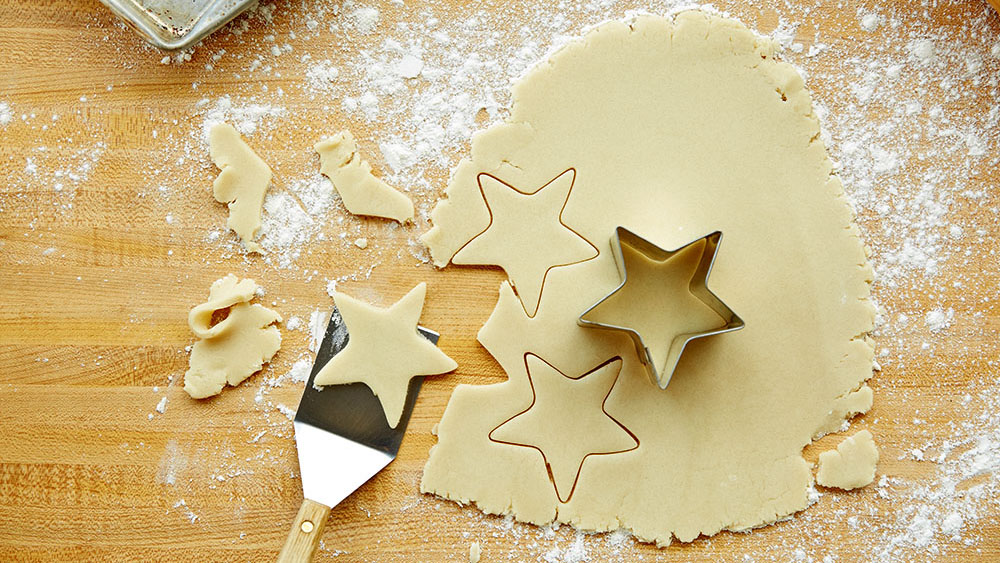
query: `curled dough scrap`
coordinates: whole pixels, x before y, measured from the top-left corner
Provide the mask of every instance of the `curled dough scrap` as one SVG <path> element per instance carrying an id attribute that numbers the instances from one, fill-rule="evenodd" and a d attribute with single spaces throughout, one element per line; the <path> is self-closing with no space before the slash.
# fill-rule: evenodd
<path id="1" fill-rule="evenodd" d="M 345 130 L 330 138 L 314 145 L 314 150 L 320 155 L 321 173 L 330 179 L 348 211 L 353 214 L 380 217 L 393 219 L 401 223 L 412 220 L 414 215 L 414 207 L 412 201 L 405 195 L 372 174 L 371 165 L 358 154 L 356 142 L 350 132 Z"/>
<path id="2" fill-rule="evenodd" d="M 212 284 L 208 301 L 193 308 L 189 314 L 189 327 L 200 339 L 192 348 L 189 370 L 185 373 L 184 390 L 192 397 L 198 399 L 219 394 L 227 383 L 235 386 L 260 369 L 264 363 L 270 361 L 280 347 L 281 339 L 279 330 L 272 323 L 282 321 L 281 317 L 275 312 L 258 304 L 249 305 L 258 287 L 253 279 L 238 280 L 235 275 L 230 274 Z M 229 312 L 226 318 L 213 326 L 210 321 L 215 312 L 228 308 Z"/>
<path id="3" fill-rule="evenodd" d="M 214 163 L 221 171 L 213 184 L 213 196 L 221 203 L 227 203 L 231 213 L 226 225 L 239 235 L 246 250 L 260 253 L 261 247 L 252 240 L 261 226 L 261 211 L 265 195 L 271 181 L 272 173 L 268 166 L 242 139 L 236 129 L 226 123 L 220 123 L 212 127 L 209 134 L 210 155 Z"/>

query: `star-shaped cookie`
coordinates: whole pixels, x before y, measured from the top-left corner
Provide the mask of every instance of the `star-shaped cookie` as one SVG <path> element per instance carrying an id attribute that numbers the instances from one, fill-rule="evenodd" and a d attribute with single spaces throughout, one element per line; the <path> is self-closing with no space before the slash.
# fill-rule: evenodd
<path id="1" fill-rule="evenodd" d="M 620 226 L 611 242 L 623 280 L 615 290 L 581 315 L 580 324 L 584 326 L 626 331 L 634 340 L 640 359 L 647 368 L 653 380 L 662 388 L 666 388 L 688 340 L 740 329 L 745 323 L 707 287 L 707 281 L 721 238 L 721 232 L 715 232 L 674 250 L 665 250 Z"/>
<path id="2" fill-rule="evenodd" d="M 569 199 L 576 177 L 576 169 L 569 169 L 533 192 L 524 192 L 488 174 L 478 174 L 479 187 L 491 215 L 491 221 L 488 227 L 459 250 L 452 259 L 452 263 L 467 265 L 497 265 L 503 268 L 530 318 L 536 313 L 545 277 L 550 269 L 577 263 L 596 257 L 599 253 L 597 248 L 562 222 L 562 213 Z"/>
<path id="3" fill-rule="evenodd" d="M 334 300 L 347 328 L 349 339 L 345 348 L 334 356 L 316 375 L 314 383 L 319 386 L 364 382 L 380 400 L 388 423 L 393 429 L 398 424 L 403 411 L 410 380 L 415 376 L 442 374 L 456 369 L 457 364 L 417 331 L 417 325 L 422 309 L 426 292 L 426 283 L 420 283 L 396 303 L 386 309 L 376 307 L 335 291 Z"/>
<path id="4" fill-rule="evenodd" d="M 529 408 L 494 429 L 489 436 L 491 440 L 506 444 L 535 448 L 541 453 L 560 502 L 567 502 L 572 495 L 587 456 L 621 453 L 637 448 L 639 442 L 623 425 L 606 412 L 604 404 L 618 378 L 622 365 L 622 358 L 614 358 L 575 378 L 569 377 L 541 358 L 530 353 L 525 356 L 525 363 L 533 392 L 533 400 Z"/>

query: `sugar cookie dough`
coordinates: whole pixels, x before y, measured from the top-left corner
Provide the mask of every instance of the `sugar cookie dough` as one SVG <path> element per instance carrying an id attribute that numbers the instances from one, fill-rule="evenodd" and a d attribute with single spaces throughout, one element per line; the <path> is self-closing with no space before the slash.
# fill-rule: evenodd
<path id="1" fill-rule="evenodd" d="M 190 358 L 190 366 L 185 375 L 184 390 L 192 397 L 198 399 L 219 394 L 227 383 L 235 386 L 257 371 L 274 356 L 280 346 L 281 340 L 280 332 L 272 323 L 281 322 L 281 317 L 277 313 L 258 304 L 247 303 L 255 296 L 258 286 L 252 279 L 238 280 L 235 275 L 230 274 L 212 284 L 208 301 L 190 310 L 188 321 L 191 329 L 199 339 L 193 346 Z M 228 309 L 228 316 L 213 325 L 212 320 L 216 313 Z"/>
<path id="2" fill-rule="evenodd" d="M 213 184 L 213 195 L 218 202 L 228 204 L 230 214 L 227 224 L 241 239 L 245 248 L 250 251 L 261 252 L 260 246 L 253 240 L 261 225 L 261 211 L 265 195 L 270 183 L 272 172 L 266 163 L 244 142 L 235 128 L 226 123 L 219 123 L 212 127 L 209 133 L 210 155 L 214 163 L 221 171 Z"/>
<path id="3" fill-rule="evenodd" d="M 418 332 L 417 325 L 424 303 L 426 284 L 420 283 L 388 309 L 375 307 L 339 292 L 333 293 L 334 301 L 347 328 L 349 338 L 346 347 L 332 358 L 316 375 L 314 384 L 320 386 L 360 382 L 365 383 L 381 401 L 388 425 L 396 428 L 403 412 L 410 380 L 415 376 L 442 374 L 456 369 L 457 364 Z"/>
<path id="4" fill-rule="evenodd" d="M 421 490 L 539 525 L 556 520 L 586 530 L 609 531 L 622 527 L 645 541 L 667 544 L 675 537 L 685 542 L 726 529 L 744 530 L 772 522 L 806 508 L 814 477 L 801 452 L 814 436 L 837 430 L 848 412 L 868 408 L 873 351 L 865 335 L 873 326 L 874 308 L 868 296 L 871 273 L 852 214 L 823 143 L 809 93 L 795 68 L 774 58 L 775 42 L 755 35 L 736 21 L 690 10 L 670 18 L 639 16 L 634 21 L 606 23 L 552 55 L 514 86 L 510 119 L 472 137 L 471 156 L 456 167 L 443 200 L 432 212 L 433 229 L 422 237 L 440 267 L 491 225 L 490 211 L 478 186 L 481 173 L 530 190 L 573 168 L 577 173 L 560 221 L 600 250 L 596 258 L 548 270 L 536 314 L 529 317 L 509 282 L 501 283 L 498 304 L 477 337 L 508 375 L 507 381 L 489 385 L 458 385 L 447 406 L 421 482 Z M 621 282 L 607 241 L 620 225 L 664 248 L 676 248 L 718 229 L 725 234 L 710 279 L 711 289 L 747 323 L 745 329 L 689 343 L 665 391 L 649 381 L 626 334 L 578 327 L 577 316 Z M 533 396 L 524 357 L 530 352 L 571 375 L 621 356 L 622 370 L 603 407 L 638 439 L 638 449 L 587 458 L 569 501 L 561 503 L 538 450 L 489 440 L 490 431 L 528 407 Z M 568 408 L 561 416 L 573 420 L 589 414 Z"/>
<path id="5" fill-rule="evenodd" d="M 370 164 L 360 156 L 354 139 L 350 132 L 345 130 L 328 139 L 314 145 L 314 150 L 320 155 L 321 173 L 330 179 L 348 211 L 354 214 L 390 218 L 402 223 L 412 220 L 414 213 L 414 208 L 410 199 L 405 195 L 373 175 Z"/>
<path id="6" fill-rule="evenodd" d="M 566 170 L 542 186 L 527 191 L 507 184 L 490 175 L 480 174 L 477 179 L 479 189 L 490 212 L 489 226 L 460 249 L 451 260 L 456 264 L 496 264 L 504 268 L 529 317 L 535 314 L 545 278 L 551 269 L 595 258 L 598 254 L 597 248 L 567 226 L 562 219 L 564 209 L 571 195 L 575 179 L 575 170 Z"/>
<path id="7" fill-rule="evenodd" d="M 536 449 L 543 458 L 552 478 L 558 496 L 563 502 L 572 496 L 580 471 L 590 456 L 618 453 L 634 449 L 639 445 L 626 428 L 604 411 L 603 405 L 618 379 L 622 364 L 618 357 L 583 374 L 564 374 L 541 358 L 528 353 L 525 360 L 533 393 L 528 408 L 500 425 L 490 433 L 490 440 Z M 566 413 L 579 413 L 580 416 L 565 416 Z"/>
<path id="8" fill-rule="evenodd" d="M 878 451 L 871 433 L 867 430 L 863 430 L 843 440 L 834 450 L 824 452 L 819 455 L 818 471 L 816 477 L 817 483 L 823 486 L 832 487 L 849 490 L 866 486 L 874 480 L 876 467 L 879 457 Z"/>

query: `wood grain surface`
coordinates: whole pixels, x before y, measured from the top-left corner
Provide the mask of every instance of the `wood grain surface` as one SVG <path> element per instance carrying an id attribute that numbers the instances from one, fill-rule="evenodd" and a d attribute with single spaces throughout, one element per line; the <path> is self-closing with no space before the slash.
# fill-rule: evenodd
<path id="1" fill-rule="evenodd" d="M 577 540 L 569 527 L 543 531 L 418 493 L 421 470 L 435 438 L 431 433 L 455 385 L 499 383 L 505 376 L 474 336 L 494 306 L 502 272 L 481 268 L 431 268 L 413 242 L 427 223 L 401 229 L 384 222 L 350 217 L 339 208 L 324 240 L 305 241 L 292 265 L 242 254 L 229 233 L 209 235 L 225 224 L 225 208 L 211 200 L 212 165 L 199 135 L 206 99 L 269 100 L 287 110 L 247 139 L 275 170 L 274 191 L 318 166 L 309 148 L 319 137 L 349 125 L 372 164 L 386 171 L 377 146 L 386 122 L 359 120 L 330 98 L 307 94 L 305 53 L 344 68 L 359 52 L 415 17 L 415 6 L 384 2 L 374 35 L 306 35 L 313 2 L 277 2 L 268 17 L 244 17 L 206 41 L 182 64 L 160 64 L 164 55 L 145 45 L 97 2 L 0 0 L 0 101 L 11 107 L 12 123 L 0 127 L 0 380 L 0 561 L 270 561 L 276 558 L 302 499 L 290 421 L 282 411 L 297 404 L 302 384 L 267 384 L 309 356 L 308 331 L 283 328 L 283 348 L 265 370 L 211 401 L 192 401 L 181 389 L 192 337 L 186 323 L 187 311 L 206 297 L 210 283 L 229 272 L 255 278 L 268 292 L 262 301 L 289 319 L 331 309 L 326 280 L 342 277 L 341 288 L 386 306 L 419 281 L 428 281 L 428 298 L 421 324 L 442 333 L 441 348 L 461 365 L 455 374 L 426 380 L 397 460 L 333 511 L 316 560 L 347 561 L 464 561 L 474 540 L 483 546 L 483 561 L 561 560 Z M 894 357 L 872 381 L 876 406 L 851 426 L 873 430 L 883 454 L 878 473 L 893 478 L 888 486 L 845 493 L 826 491 L 817 505 L 787 521 L 746 534 L 728 533 L 662 548 L 600 535 L 581 539 L 591 561 L 716 561 L 871 560 L 883 552 L 889 560 L 1000 561 L 1000 504 L 984 501 L 962 532 L 970 545 L 938 537 L 930 548 L 891 545 L 894 532 L 906 533 L 909 496 L 894 494 L 896 483 L 935 485 L 937 466 L 907 453 L 930 438 L 945 439 L 961 424 L 977 424 L 964 395 L 980 393 L 995 378 L 1000 314 L 987 303 L 997 295 L 997 168 L 993 143 L 988 156 L 968 165 L 959 152 L 943 156 L 982 198 L 951 205 L 956 218 L 994 226 L 993 233 L 960 242 L 936 279 L 918 275 L 874 288 L 887 317 L 906 312 L 917 322 L 875 335 L 876 345 Z M 916 27 L 962 33 L 970 20 L 981 37 L 997 37 L 1000 22 L 983 1 L 789 2 L 783 3 L 715 3 L 765 34 L 788 20 L 800 24 L 795 39 L 808 48 L 822 40 L 835 55 L 810 62 L 809 86 L 832 114 L 853 110 L 836 102 L 859 81 L 845 61 L 890 39 L 859 29 L 860 10 L 880 10 Z M 548 2 L 468 4 L 442 0 L 422 8 L 451 23 L 480 11 L 503 14 L 492 49 L 507 54 L 518 47 L 517 29 L 531 26 Z M 927 108 L 939 103 L 960 116 L 987 112 L 996 91 L 997 64 L 987 58 L 984 80 L 960 85 L 972 94 L 952 99 L 944 89 L 921 101 Z M 413 191 L 418 209 L 426 213 L 443 191 L 449 168 L 467 148 L 451 149 L 448 162 L 428 165 L 429 188 Z M 568 10 L 573 32 L 643 5 L 614 3 L 612 7 Z M 942 303 L 954 308 L 956 317 L 946 337 L 927 333 L 922 314 Z M 893 237 L 872 213 L 858 218 L 876 255 Z M 830 435 L 804 451 L 809 461 L 838 441 Z M 262 53 L 272 68 L 266 75 L 242 70 Z M 917 165 L 893 181 L 918 185 L 922 169 Z M 271 44 L 292 46 L 290 55 L 269 60 Z M 367 250 L 349 244 L 356 235 L 369 238 Z M 355 4 L 324 13 L 334 21 Z"/>

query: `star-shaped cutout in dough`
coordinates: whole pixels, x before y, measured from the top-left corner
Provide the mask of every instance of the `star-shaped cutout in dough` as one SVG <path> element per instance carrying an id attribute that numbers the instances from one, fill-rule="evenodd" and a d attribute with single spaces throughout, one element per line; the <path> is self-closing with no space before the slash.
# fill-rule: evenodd
<path id="1" fill-rule="evenodd" d="M 534 397 L 529 408 L 494 429 L 488 437 L 495 442 L 534 448 L 541 453 L 560 502 L 568 502 L 573 493 L 584 463 L 589 456 L 621 453 L 636 449 L 639 443 L 635 436 L 605 410 L 605 403 L 618 378 L 622 365 L 621 358 L 616 357 L 575 378 L 570 377 L 536 355 L 529 353 L 525 355 L 525 364 Z"/>
<path id="2" fill-rule="evenodd" d="M 335 291 L 334 300 L 347 328 L 349 340 L 345 348 L 334 356 L 316 375 L 314 383 L 319 386 L 364 382 L 380 400 L 388 423 L 393 428 L 397 427 L 403 411 L 410 381 L 414 376 L 442 374 L 455 370 L 458 364 L 418 332 L 417 325 L 422 309 L 426 292 L 426 283 L 420 283 L 395 304 L 386 309 L 376 307 Z"/>
<path id="3" fill-rule="evenodd" d="M 498 265 L 504 269 L 528 316 L 533 317 L 537 310 L 545 277 L 552 268 L 574 264 L 594 258 L 599 254 L 598 249 L 562 221 L 562 215 L 575 182 L 576 171 L 572 167 L 533 192 L 524 192 L 488 174 L 479 174 L 477 179 L 481 193 L 490 212 L 491 220 L 489 226 L 460 249 L 451 260 L 454 264 L 471 265 Z"/>
<path id="4" fill-rule="evenodd" d="M 613 253 L 624 280 L 617 288 L 582 314 L 578 322 L 583 326 L 627 331 L 635 343 L 639 357 L 658 386 L 665 389 L 687 343 L 693 339 L 741 329 L 745 322 L 707 288 L 707 282 L 721 239 L 721 232 L 717 231 L 674 250 L 665 250 L 620 226 L 612 240 Z"/>

